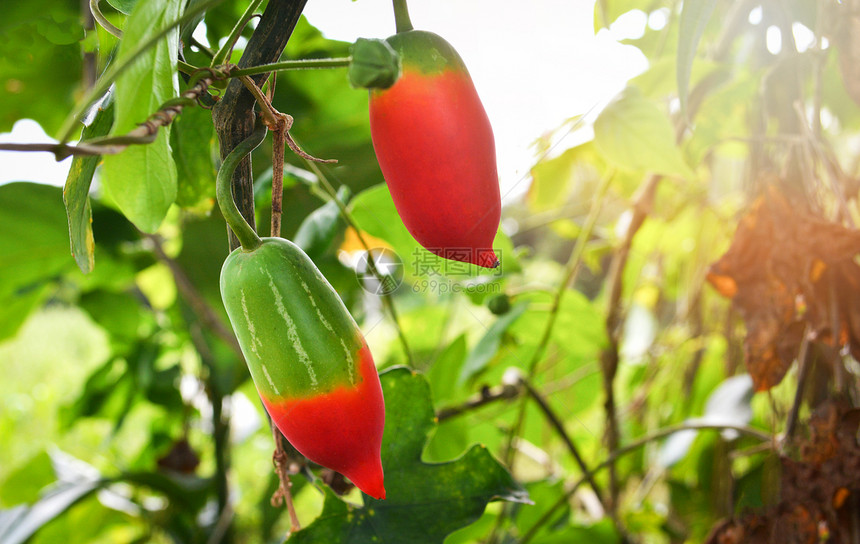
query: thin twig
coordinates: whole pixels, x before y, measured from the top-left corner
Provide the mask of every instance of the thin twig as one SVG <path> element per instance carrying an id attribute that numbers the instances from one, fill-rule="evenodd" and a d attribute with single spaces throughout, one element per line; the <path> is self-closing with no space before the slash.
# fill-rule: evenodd
<path id="1" fill-rule="evenodd" d="M 555 291 L 547 322 L 540 340 L 527 366 L 526 380 L 530 380 L 534 378 L 539 363 L 549 343 L 560 308 L 562 297 L 570 285 L 574 283 L 582 262 L 585 246 L 590 239 L 611 180 L 615 172 L 610 170 L 603 177 L 582 230 L 572 251 L 565 269 L 564 276 Z M 509 433 L 505 456 L 505 464 L 510 466 L 513 459 L 513 441 L 522 428 L 525 411 L 524 400 L 520 405 L 516 421 Z"/>
<path id="2" fill-rule="evenodd" d="M 582 476 L 529 530 L 518 543 L 527 544 L 536 534 L 575 493 L 581 485 L 587 482 L 589 477 L 593 478 L 600 471 L 615 464 L 620 457 L 637 450 L 647 444 L 685 430 L 733 430 L 756 439 L 762 442 L 772 442 L 773 436 L 748 426 L 725 424 L 714 424 L 694 422 L 690 422 L 665 428 L 640 438 L 614 451 L 602 462 Z"/>
<path id="3" fill-rule="evenodd" d="M 78 156 L 96 156 L 108 154 L 116 154 L 123 150 L 126 146 L 112 146 L 90 145 L 85 142 L 82 142 L 76 145 L 72 145 L 60 143 L 0 143 L 0 151 L 37 152 L 49 152 L 55 155 L 57 162 L 73 155 Z"/>
<path id="4" fill-rule="evenodd" d="M 484 388 L 478 393 L 468 399 L 463 403 L 459 405 L 440 409 L 436 414 L 437 421 L 441 423 L 443 421 L 500 400 L 508 400 L 516 398 L 522 394 L 523 388 L 522 384 L 504 384 L 490 388 Z"/>
<path id="5" fill-rule="evenodd" d="M 562 439 L 577 464 L 580 468 L 604 510 L 609 514 L 603 493 L 594 478 L 590 475 L 589 470 L 583 458 L 575 444 L 566 431 L 562 422 L 552 409 L 547 401 L 533 386 L 528 380 L 522 379 L 521 384 L 535 401 L 550 423 Z"/>
<path id="6" fill-rule="evenodd" d="M 218 521 L 208 541 L 213 544 L 221 541 L 229 530 L 234 512 L 231 504 L 228 474 L 230 459 L 228 454 L 230 425 L 229 416 L 224 410 L 224 396 L 217 379 L 217 365 L 213 354 L 206 340 L 198 323 L 193 323 L 189 328 L 190 338 L 200 358 L 202 365 L 208 372 L 200 379 L 205 385 L 205 390 L 212 407 L 213 434 L 215 461 L 215 470 L 214 477 L 219 515 Z"/>
<path id="7" fill-rule="evenodd" d="M 146 238 L 152 243 L 152 248 L 158 260 L 167 266 L 172 275 L 180 293 L 204 325 L 229 346 L 242 359 L 243 357 L 237 338 L 225 325 L 220 317 L 192 283 L 180 265 L 172 258 L 167 255 L 163 248 L 161 238 L 156 235 L 146 234 Z"/>
<path id="8" fill-rule="evenodd" d="M 182 16 L 164 27 L 139 44 L 120 61 L 112 64 L 99 79 L 77 103 L 76 107 L 66 119 L 59 131 L 61 144 L 70 140 L 76 129 L 78 122 L 93 103 L 105 94 L 118 77 L 137 61 L 139 56 L 160 41 L 176 27 L 192 19 L 224 0 L 205 0 L 195 4 L 185 11 Z"/>
<path id="9" fill-rule="evenodd" d="M 798 372 L 797 387 L 794 400 L 787 418 L 785 434 L 785 439 L 786 443 L 790 443 L 793 437 L 795 431 L 807 377 L 809 372 L 810 362 L 809 357 L 810 335 L 810 326 L 807 324 L 801 343 L 797 359 L 799 368 Z"/>
<path id="10" fill-rule="evenodd" d="M 130 145 L 145 145 L 154 141 L 160 128 L 171 124 L 187 105 L 192 104 L 206 92 L 209 86 L 221 74 L 216 71 L 210 71 L 209 75 L 202 77 L 191 87 L 184 92 L 177 98 L 172 99 L 163 105 L 144 122 L 124 135 L 112 136 L 80 142 L 74 146 L 62 142 L 54 144 L 40 143 L 36 144 L 4 143 L 0 144 L 0 150 L 11 151 L 44 152 L 52 152 L 58 162 L 70 156 L 93 156 L 118 154 L 124 150 Z"/>
<path id="11" fill-rule="evenodd" d="M 249 76 L 241 76 L 239 79 L 253 95 L 261 107 L 261 113 L 264 123 L 273 131 L 283 131 L 286 143 L 295 154 L 307 161 L 325 163 L 337 163 L 337 159 L 321 159 L 313 156 L 302 150 L 290 136 L 289 131 L 292 126 L 293 120 L 292 116 L 280 112 L 274 107 L 269 99 Z"/>
<path id="12" fill-rule="evenodd" d="M 606 429 L 607 446 L 610 452 L 615 451 L 619 444 L 619 435 L 617 413 L 614 391 L 614 382 L 618 366 L 622 316 L 620 300 L 623 289 L 623 272 L 626 266 L 633 240 L 651 209 L 661 176 L 649 175 L 642 184 L 633 206 L 633 215 L 621 245 L 613 257 L 607 281 L 609 286 L 607 300 L 606 330 L 609 337 L 609 345 L 603 352 L 601 358 L 605 398 L 604 407 L 607 422 Z M 612 512 L 617 507 L 619 490 L 619 485 L 614 465 L 609 467 L 610 495 Z"/>
<path id="13" fill-rule="evenodd" d="M 337 196 L 337 192 L 319 167 L 312 160 L 307 163 L 319 180 L 325 191 L 336 204 L 342 217 L 355 232 L 368 257 L 367 261 L 368 269 L 378 281 L 383 282 L 383 277 L 376 266 L 369 245 L 344 204 Z M 409 367 L 414 367 L 415 362 L 397 315 L 390 293 L 384 292 L 380 294 L 384 305 L 390 314 L 396 330 Z"/>
<path id="14" fill-rule="evenodd" d="M 276 237 L 281 237 L 282 202 L 283 198 L 283 185 L 284 153 L 285 145 L 288 134 L 285 126 L 282 123 L 273 133 L 272 169 L 271 204 L 271 236 Z"/>
<path id="15" fill-rule="evenodd" d="M 275 63 L 267 64 L 240 69 L 234 72 L 231 77 L 240 77 L 279 71 L 296 70 L 337 68 L 348 67 L 352 57 L 344 57 L 342 58 L 308 59 L 287 60 Z"/>
<path id="16" fill-rule="evenodd" d="M 271 498 L 271 506 L 278 507 L 285 501 L 291 522 L 290 534 L 299 530 L 301 526 L 295 510 L 291 491 L 292 485 L 289 475 L 289 459 L 283 447 L 283 435 L 270 416 L 268 419 L 275 445 L 275 450 L 273 454 L 273 462 L 279 481 L 279 487 Z M 292 121 L 291 117 L 281 114 L 275 116 L 280 122 L 274 131 L 273 142 L 272 220 L 271 222 L 270 237 L 280 237 L 283 170 L 284 138 Z M 266 96 L 266 104 L 274 110 L 271 106 L 271 98 Z M 274 95 L 274 88 L 270 87 L 271 94 Z M 253 81 L 248 78 L 251 84 L 256 87 Z"/>
<path id="17" fill-rule="evenodd" d="M 283 437 L 279 429 L 275 426 L 270 417 L 269 421 L 275 444 L 275 450 L 273 454 L 273 463 L 279 479 L 279 487 L 271 497 L 270 502 L 273 507 L 278 507 L 285 501 L 291 522 L 290 533 L 295 532 L 302 529 L 296 512 L 294 506 L 291 490 L 292 485 L 289 475 L 289 458 L 283 446 Z"/>
<path id="18" fill-rule="evenodd" d="M 555 291 L 547 322 L 537 346 L 527 366 L 526 380 L 533 379 L 540 361 L 543 357 L 550 340 L 560 308 L 562 298 L 568 287 L 575 282 L 583 258 L 585 246 L 590 239 L 611 180 L 614 175 L 614 170 L 610 170 L 604 174 L 586 220 L 566 265 L 563 278 L 557 287 Z M 508 431 L 507 442 L 503 458 L 506 466 L 510 467 L 513 461 L 514 453 L 514 441 L 521 431 L 525 420 L 526 405 L 524 397 L 520 402 L 515 422 Z M 498 539 L 497 534 L 510 510 L 509 506 L 505 504 L 487 541 L 494 544 Z"/>

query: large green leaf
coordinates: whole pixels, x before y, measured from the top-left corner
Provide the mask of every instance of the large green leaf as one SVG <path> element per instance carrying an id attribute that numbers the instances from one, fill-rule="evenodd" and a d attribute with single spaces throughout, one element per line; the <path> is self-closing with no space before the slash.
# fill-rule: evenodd
<path id="1" fill-rule="evenodd" d="M 361 230 L 388 243 L 404 262 L 406 276 L 421 276 L 436 281 L 432 276 L 446 275 L 458 279 L 480 276 L 500 275 L 502 270 L 481 268 L 474 265 L 444 259 L 431 253 L 418 244 L 406 228 L 398 213 L 386 184 L 382 183 L 360 192 L 351 202 L 349 209 L 357 227 Z M 520 269 L 509 239 L 500 230 L 494 242 L 494 247 L 499 250 L 502 266 L 505 273 L 512 273 Z M 433 289 L 426 284 L 416 284 L 416 289 Z"/>
<path id="2" fill-rule="evenodd" d="M 0 506 L 9 507 L 23 503 L 29 503 L 38 501 L 40 491 L 56 479 L 50 456 L 44 451 L 40 451 L 25 463 L 18 467 L 5 478 L 0 486 Z"/>
<path id="3" fill-rule="evenodd" d="M 120 154 L 104 157 L 103 178 L 105 188 L 122 211 L 137 227 L 146 232 L 155 232 L 177 195 L 177 171 L 169 148 L 169 126 L 161 128 L 154 142 L 146 145 L 131 145 Z M 112 134 L 121 135 L 143 122 L 167 100 L 176 96 L 178 91 L 174 69 L 178 53 L 178 28 L 175 28 L 154 46 L 141 54 L 116 82 L 116 118 Z M 128 20 L 120 47 L 117 61 L 121 62 L 141 43 L 179 17 L 182 4 L 179 0 L 152 0 L 137 3 Z"/>
<path id="4" fill-rule="evenodd" d="M 80 2 L 76 0 L 45 0 L 41 1 L 3 2 L 0 26 L 0 87 L 3 97 L 0 101 L 0 132 L 9 131 L 17 120 L 24 118 L 35 119 L 49 134 L 57 130 L 67 112 L 74 106 L 74 94 L 78 87 L 81 76 L 81 54 L 79 41 L 85 36 L 80 21 Z"/>
<path id="5" fill-rule="evenodd" d="M 457 460 L 440 464 L 428 464 L 421 461 L 421 456 L 428 434 L 434 426 L 434 412 L 426 379 L 403 368 L 395 368 L 381 375 L 386 405 L 386 419 L 382 453 L 387 499 L 380 502 L 364 495 L 364 506 L 358 507 L 346 503 L 327 490 L 322 515 L 309 526 L 291 537 L 290 541 L 298 544 L 326 542 L 352 543 L 385 542 L 408 542 L 414 544 L 442 543 L 446 535 L 477 520 L 489 501 L 500 499 L 526 503 L 527 494 L 483 446 L 475 446 Z"/>
<path id="6" fill-rule="evenodd" d="M 431 387 L 432 395 L 437 406 L 442 402 L 447 401 L 464 389 L 452 377 L 458 375 L 467 355 L 467 343 L 465 334 L 461 334 L 444 349 L 433 361 L 426 373 L 426 377 Z"/>
<path id="7" fill-rule="evenodd" d="M 14 334 L 32 310 L 37 307 L 48 293 L 45 281 L 65 271 L 72 263 L 69 253 L 67 229 L 65 224 L 61 190 L 57 187 L 25 182 L 18 182 L 0 186 L 0 274 L 0 340 Z"/>
<path id="8" fill-rule="evenodd" d="M 214 203 L 215 193 L 215 179 L 216 173 L 213 162 L 213 145 L 215 141 L 215 135 L 211 112 L 197 107 L 187 107 L 171 126 L 170 143 L 173 157 L 177 170 L 178 178 L 177 205 L 203 213 L 208 212 Z"/>
<path id="9" fill-rule="evenodd" d="M 358 228 L 372 236 L 382 239 L 389 243 L 397 254 L 407 263 L 414 255 L 421 255 L 422 259 L 433 259 L 432 254 L 421 248 L 408 231 L 397 213 L 393 200 L 386 185 L 382 183 L 365 190 L 354 197 L 349 208 L 352 216 Z"/>
<path id="10" fill-rule="evenodd" d="M 66 208 L 72 253 L 82 273 L 89 273 L 94 268 L 94 241 L 92 229 L 92 214 L 89 196 L 89 191 L 95 170 L 101 158 L 100 156 L 75 156 L 71 165 L 63 193 L 63 201 Z M 103 136 L 109 132 L 113 124 L 114 114 L 114 103 L 111 95 L 106 104 L 101 104 L 91 124 L 83 129 L 81 139 L 86 140 Z"/>
<path id="11" fill-rule="evenodd" d="M 693 62 L 699 42 L 709 19 L 716 5 L 716 0 L 684 0 L 680 18 L 679 39 L 677 55 L 677 83 L 682 115 L 687 116 L 687 104 L 689 84 Z"/>
<path id="12" fill-rule="evenodd" d="M 131 13 L 136 3 L 136 0 L 108 0 L 108 3 L 113 7 L 122 13 L 127 15 Z"/>
<path id="13" fill-rule="evenodd" d="M 20 288 L 54 276 L 71 265 L 61 190 L 56 187 L 26 182 L 16 182 L 0 186 L 0 259 L 4 266 L 0 267 L 0 298 Z"/>
<path id="14" fill-rule="evenodd" d="M 528 306 L 527 301 L 516 305 L 508 312 L 501 316 L 487 328 L 486 332 L 472 351 L 468 355 L 459 375 L 459 382 L 463 383 L 469 378 L 480 372 L 498 352 L 503 336 L 512 323 L 516 321 L 526 310 Z"/>
<path id="15" fill-rule="evenodd" d="M 345 223 L 341 217 L 337 201 L 331 200 L 307 216 L 300 226 L 292 240 L 300 247 L 313 259 L 320 257 L 331 247 L 334 240 L 338 234 L 342 234 Z M 350 194 L 349 187 L 341 185 L 336 195 L 341 204 L 347 204 Z"/>
<path id="16" fill-rule="evenodd" d="M 13 293 L 0 296 L 0 341 L 14 336 L 30 314 L 43 302 L 50 292 L 50 285 L 43 283 L 21 289 Z"/>
<path id="17" fill-rule="evenodd" d="M 689 179 L 695 178 L 695 174 L 686 163 L 675 141 L 674 129 L 669 119 L 656 103 L 648 99 L 635 87 L 627 87 L 624 92 L 604 109 L 594 123 L 594 140 L 598 149 L 609 162 L 623 170 L 630 170 L 683 177 Z"/>

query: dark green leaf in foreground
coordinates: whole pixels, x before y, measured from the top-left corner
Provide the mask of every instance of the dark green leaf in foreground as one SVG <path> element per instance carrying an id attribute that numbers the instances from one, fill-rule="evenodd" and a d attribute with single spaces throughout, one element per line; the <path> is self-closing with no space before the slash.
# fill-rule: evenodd
<path id="1" fill-rule="evenodd" d="M 59 188 L 35 183 L 16 182 L 0 186 L 0 241 L 0 340 L 12 336 L 18 329 L 32 310 L 37 307 L 48 293 L 47 287 L 43 282 L 61 273 L 71 265 L 66 224 L 63 218 L 62 194 Z"/>
<path id="2" fill-rule="evenodd" d="M 336 201 L 331 200 L 307 216 L 301 224 L 292 240 L 305 251 L 312 259 L 316 259 L 325 253 L 331 246 L 336 237 L 343 232 L 345 224 L 340 215 L 340 210 Z M 338 188 L 337 197 L 340 202 L 345 205 L 350 197 L 350 189 L 345 185 Z"/>
<path id="3" fill-rule="evenodd" d="M 63 193 L 63 199 L 68 220 L 72 254 L 82 272 L 86 274 L 92 270 L 94 265 L 94 240 L 92 230 L 92 216 L 89 191 L 96 167 L 102 156 L 75 156 L 72 162 Z M 114 111 L 114 103 L 111 96 L 104 104 L 100 105 L 98 111 L 90 125 L 84 128 L 81 139 L 87 140 L 107 135 L 113 125 Z"/>
<path id="4" fill-rule="evenodd" d="M 113 7 L 122 13 L 127 15 L 131 13 L 137 0 L 108 0 L 108 3 Z"/>
<path id="5" fill-rule="evenodd" d="M 79 2 L 64 0 L 43 0 L 38 2 L 28 1 L 3 1 L 0 27 L 0 132 L 8 132 L 20 119 L 33 119 L 50 135 L 57 130 L 66 114 L 75 104 L 75 93 L 79 91 L 82 68 L 81 41 L 84 36 Z"/>
<path id="6" fill-rule="evenodd" d="M 508 327 L 522 315 L 528 307 L 528 303 L 519 303 L 513 309 L 497 319 L 488 329 L 476 346 L 469 354 L 460 373 L 459 380 L 461 384 L 474 375 L 484 369 L 489 362 L 497 353 L 501 345 L 502 338 Z"/>
<path id="7" fill-rule="evenodd" d="M 428 385 L 424 378 L 403 368 L 395 368 L 382 374 L 381 379 L 386 405 L 386 419 L 382 453 L 387 499 L 380 502 L 364 495 L 364 507 L 347 504 L 328 491 L 321 516 L 308 527 L 293 535 L 289 542 L 294 544 L 327 542 L 362 543 L 376 542 L 380 543 L 441 544 L 448 534 L 477 520 L 483 512 L 488 502 L 495 500 L 528 502 L 527 494 L 483 446 L 474 446 L 458 460 L 440 464 L 428 464 L 421 461 L 421 456 L 428 434 L 434 426 L 434 413 Z"/>
<path id="8" fill-rule="evenodd" d="M 170 126 L 160 128 L 154 141 L 145 145 L 131 145 L 119 154 L 105 156 L 101 179 L 107 192 L 124 214 L 141 230 L 152 233 L 157 229 L 177 195 L 177 171 L 170 151 L 169 140 Z M 178 94 L 175 84 L 175 65 L 178 53 L 178 27 L 153 46 L 140 54 L 115 83 L 116 118 L 111 135 L 122 135 L 133 129 L 158 110 L 164 102 Z M 135 53 L 135 48 L 179 17 L 183 3 L 176 0 L 152 0 L 138 3 L 126 23 L 116 62 L 122 62 Z"/>
<path id="9" fill-rule="evenodd" d="M 216 173 L 212 158 L 212 146 L 215 139 L 215 135 L 211 112 L 198 107 L 187 107 L 171 126 L 170 138 L 171 152 L 177 168 L 177 205 L 202 213 L 207 213 L 212 207 L 215 197 L 215 179 Z"/>

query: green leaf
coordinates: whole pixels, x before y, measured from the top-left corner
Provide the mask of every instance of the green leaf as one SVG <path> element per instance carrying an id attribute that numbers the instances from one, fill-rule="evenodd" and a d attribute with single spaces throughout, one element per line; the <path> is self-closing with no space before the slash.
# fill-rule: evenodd
<path id="1" fill-rule="evenodd" d="M 155 232 L 177 195 L 177 173 L 168 142 L 170 130 L 168 126 L 161 128 L 154 142 L 144 145 L 131 145 L 120 154 L 104 157 L 103 180 L 106 190 L 122 211 L 137 227 L 146 232 Z M 178 53 L 178 28 L 174 28 L 158 44 L 141 54 L 116 82 L 116 119 L 112 132 L 115 136 L 125 134 L 158 110 L 163 102 L 176 96 L 178 92 L 174 69 Z M 179 17 L 182 4 L 179 0 L 154 0 L 137 3 L 127 22 L 116 62 L 121 62 L 141 43 Z"/>
<path id="2" fill-rule="evenodd" d="M 500 317 L 491 325 L 475 347 L 469 354 L 461 370 L 458 380 L 461 384 L 484 369 L 498 351 L 504 334 L 513 322 L 517 320 L 526 310 L 528 306 L 528 302 L 521 302 L 516 305 L 508 312 Z"/>
<path id="3" fill-rule="evenodd" d="M 125 366 L 118 359 L 111 359 L 97 369 L 87 378 L 80 396 L 72 402 L 63 406 L 59 413 L 61 428 L 68 429 L 77 423 L 79 419 L 102 414 L 119 419 L 125 416 L 123 409 L 127 404 L 127 398 L 131 391 L 131 378 L 127 372 Z"/>
<path id="4" fill-rule="evenodd" d="M 694 58 L 700 40 L 709 19 L 716 5 L 716 0 L 685 0 L 682 5 L 679 30 L 679 40 L 677 54 L 677 66 L 676 70 L 678 90 L 682 115 L 687 118 L 687 104 L 689 89 L 689 82 Z"/>
<path id="5" fill-rule="evenodd" d="M 20 290 L 0 297 L 0 341 L 14 336 L 29 316 L 44 300 L 50 292 L 49 284 L 42 284 Z"/>
<path id="6" fill-rule="evenodd" d="M 118 11 L 122 13 L 127 15 L 132 13 L 134 7 L 138 0 L 107 0 L 108 3 Z"/>
<path id="7" fill-rule="evenodd" d="M 170 143 L 173 159 L 176 165 L 178 186 L 176 203 L 180 206 L 201 213 L 207 213 L 214 203 L 216 171 L 214 167 L 212 146 L 215 140 L 215 135 L 211 112 L 197 107 L 186 107 L 181 114 L 171 125 Z"/>
<path id="8" fill-rule="evenodd" d="M 0 504 L 7 507 L 23 503 L 29 503 L 37 501 L 41 489 L 54 482 L 56 478 L 50 456 L 45 451 L 41 451 L 32 457 L 25 463 L 13 471 L 0 485 Z"/>
<path id="9" fill-rule="evenodd" d="M 290 540 L 294 544 L 328 542 L 350 543 L 387 542 L 409 542 L 415 544 L 441 544 L 446 535 L 477 520 L 485 509 L 487 502 L 498 499 L 519 502 L 528 502 L 526 492 L 516 484 L 508 472 L 481 446 L 475 446 L 457 460 L 440 464 L 428 464 L 421 461 L 421 454 L 428 435 L 434 425 L 434 412 L 426 379 L 403 368 L 396 368 L 381 374 L 381 378 L 386 405 L 385 432 L 382 447 L 382 460 L 386 478 L 387 499 L 380 502 L 364 495 L 364 507 L 348 505 L 327 489 L 323 512 L 311 525 L 293 535 Z"/>
<path id="10" fill-rule="evenodd" d="M 611 163 L 623 170 L 632 170 L 695 179 L 695 174 L 685 162 L 675 142 L 674 128 L 668 118 L 654 102 L 644 97 L 636 87 L 627 87 L 624 92 L 602 111 L 594 123 L 594 142 L 601 154 Z"/>
<path id="11" fill-rule="evenodd" d="M 123 292 L 113 292 L 105 290 L 94 290 L 81 296 L 78 303 L 79 307 L 88 313 L 90 317 L 110 334 L 113 342 L 130 343 L 136 340 L 141 332 L 141 326 L 145 316 L 149 317 L 141 305 L 139 298 L 131 294 Z"/>
<path id="12" fill-rule="evenodd" d="M 622 541 L 609 518 L 604 519 L 592 525 L 573 525 L 559 531 L 543 535 L 532 540 L 533 544 L 566 544 L 578 542 L 593 544 L 618 544 Z"/>
<path id="13" fill-rule="evenodd" d="M 0 510 L 0 542 L 7 544 L 21 544 L 25 542 L 37 531 L 43 526 L 65 512 L 72 506 L 101 487 L 100 481 L 83 480 L 70 483 L 66 482 L 58 483 L 47 490 L 37 503 L 30 506 L 23 506 L 8 510 Z"/>
<path id="14" fill-rule="evenodd" d="M 551 339 L 558 347 L 582 360 L 593 360 L 608 343 L 604 319 L 597 307 L 582 293 L 573 289 L 568 289 L 562 294 Z M 551 294 L 536 292 L 521 295 L 516 298 L 531 301 L 532 309 L 510 327 L 510 332 L 524 343 L 536 343 L 542 334 L 550 315 L 545 306 L 551 303 Z"/>
<path id="15" fill-rule="evenodd" d="M 79 41 L 85 36 L 80 21 L 80 2 L 68 0 L 44 0 L 37 2 L 3 2 L 3 16 L 0 22 L 0 88 L 2 92 L 0 103 L 0 132 L 8 132 L 19 119 L 29 118 L 35 120 L 50 134 L 58 129 L 65 115 L 75 104 L 75 94 L 79 89 L 82 70 L 82 56 Z"/>
<path id="16" fill-rule="evenodd" d="M 459 279 L 478 276 L 491 276 L 500 274 L 502 270 L 481 268 L 467 263 L 446 260 L 428 251 L 418 244 L 406 228 L 398 213 L 386 184 L 382 183 L 360 192 L 350 203 L 349 211 L 357 227 L 372 236 L 386 241 L 404 262 L 406 275 L 421 276 L 449 275 L 453 278 Z M 502 262 L 502 267 L 505 273 L 513 273 L 519 270 L 519 266 L 508 238 L 500 230 L 493 245 L 499 250 Z"/>
<path id="17" fill-rule="evenodd" d="M 0 283 L 0 298 L 20 288 L 43 280 L 61 272 L 71 264 L 69 253 L 61 190 L 57 187 L 25 182 L 17 182 L 0 186 L 0 231 L 3 235 L 0 239 Z"/>
<path id="18" fill-rule="evenodd" d="M 17 182 L 0 186 L 0 265 L 0 340 L 14 335 L 31 311 L 37 307 L 48 293 L 46 281 L 64 272 L 73 263 L 69 257 L 68 234 L 63 210 L 61 190 L 57 187 L 25 182 Z"/>
<path id="19" fill-rule="evenodd" d="M 432 254 L 421 248 L 408 231 L 398 215 L 389 191 L 386 185 L 382 183 L 361 192 L 351 201 L 349 209 L 352 217 L 359 229 L 375 237 L 383 239 L 390 244 L 396 253 L 406 262 L 416 254 L 420 254 L 424 263 L 423 257 L 430 259 Z"/>
<path id="20" fill-rule="evenodd" d="M 101 158 L 100 156 L 77 156 L 73 158 L 63 192 L 63 201 L 66 208 L 72 253 L 79 268 L 86 274 L 93 270 L 94 264 L 94 241 L 92 229 L 92 214 L 89 196 L 89 191 L 95 170 Z M 105 136 L 112 128 L 114 116 L 114 103 L 111 94 L 106 102 L 100 105 L 97 113 L 91 124 L 83 129 L 81 139 L 85 140 Z"/>
<path id="21" fill-rule="evenodd" d="M 467 354 L 467 344 L 465 334 L 462 334 L 450 343 L 434 361 L 426 373 L 426 377 L 431 387 L 434 401 L 437 406 L 442 402 L 453 398 L 459 388 L 456 380 L 451 379 L 452 376 L 459 375 Z"/>
<path id="22" fill-rule="evenodd" d="M 340 215 L 340 210 L 336 201 L 332 200 L 310 213 L 301 224 L 292 241 L 300 247 L 313 259 L 322 255 L 330 248 L 337 235 L 342 232 L 345 224 Z M 350 191 L 347 186 L 341 186 L 337 193 L 337 199 L 344 205 L 349 201 Z"/>

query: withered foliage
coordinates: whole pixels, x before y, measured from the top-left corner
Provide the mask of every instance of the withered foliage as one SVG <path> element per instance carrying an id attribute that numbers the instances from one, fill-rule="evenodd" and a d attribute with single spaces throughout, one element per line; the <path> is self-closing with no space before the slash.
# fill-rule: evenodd
<path id="1" fill-rule="evenodd" d="M 838 402 L 832 401 L 825 404 L 815 412 L 810 420 L 810 435 L 800 449 L 800 459 L 796 461 L 786 457 L 781 458 L 780 501 L 762 513 L 751 513 L 737 519 L 723 521 L 715 527 L 707 540 L 707 544 L 767 544 L 771 543 L 798 544 L 815 544 L 821 542 L 832 544 L 850 543 L 855 530 L 854 525 L 860 502 L 860 448 L 857 434 L 860 427 L 860 410 Z"/>
<path id="2" fill-rule="evenodd" d="M 729 298 L 746 323 L 745 362 L 757 391 L 767 390 L 780 382 L 797 356 L 807 326 L 812 340 L 849 348 L 854 358 L 860 359 L 860 268 L 854 258 L 860 251 L 860 232 L 826 220 L 800 204 L 794 205 L 772 184 L 753 204 L 740 222 L 729 250 L 711 268 L 706 279 L 723 295 Z"/>

